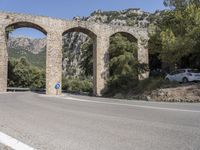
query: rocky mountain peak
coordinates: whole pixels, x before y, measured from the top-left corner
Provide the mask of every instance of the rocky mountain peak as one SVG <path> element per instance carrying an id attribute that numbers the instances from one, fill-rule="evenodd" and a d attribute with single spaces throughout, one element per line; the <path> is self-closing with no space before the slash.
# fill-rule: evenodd
<path id="1" fill-rule="evenodd" d="M 34 38 L 19 36 L 21 37 L 10 37 L 8 41 L 8 47 L 11 49 L 22 49 L 30 52 L 34 54 L 37 54 L 44 50 L 44 49 L 46 45 L 46 38 L 32 39 Z"/>
<path id="2" fill-rule="evenodd" d="M 86 21 L 93 21 L 102 23 L 106 23 L 115 25 L 130 26 L 144 28 L 148 27 L 149 23 L 149 19 L 150 13 L 142 11 L 141 9 L 137 8 L 129 8 L 131 9 L 127 9 L 119 11 L 107 11 L 97 10 L 92 13 L 91 14 L 89 17 L 85 18 L 82 18 Z"/>

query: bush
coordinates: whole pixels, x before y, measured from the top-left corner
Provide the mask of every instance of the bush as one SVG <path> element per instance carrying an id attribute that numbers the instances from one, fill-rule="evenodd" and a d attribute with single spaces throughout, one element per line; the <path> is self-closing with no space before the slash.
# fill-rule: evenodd
<path id="1" fill-rule="evenodd" d="M 34 66 L 29 63 L 26 59 L 27 58 L 21 58 L 17 60 L 13 59 L 10 59 L 8 62 L 8 86 L 11 87 L 28 87 L 33 89 L 38 88 L 45 88 L 45 72 L 44 70 Z"/>
<path id="2" fill-rule="evenodd" d="M 89 79 L 73 78 L 63 78 L 63 90 L 65 90 L 69 92 L 81 93 L 85 92 L 88 93 L 92 93 L 93 85 L 92 81 Z"/>
<path id="3" fill-rule="evenodd" d="M 121 75 L 121 76 L 110 78 L 107 83 L 107 91 L 103 94 L 106 96 L 114 96 L 116 94 L 123 94 L 123 95 L 127 93 L 127 90 L 129 90 L 135 87 L 136 85 L 137 87 L 138 80 L 134 77 L 130 75 Z"/>

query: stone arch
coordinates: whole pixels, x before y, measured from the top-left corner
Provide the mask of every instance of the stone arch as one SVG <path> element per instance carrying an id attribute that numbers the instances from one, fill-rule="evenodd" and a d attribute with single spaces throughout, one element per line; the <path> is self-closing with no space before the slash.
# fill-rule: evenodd
<path id="1" fill-rule="evenodd" d="M 65 35 L 66 33 L 75 32 L 79 32 L 83 33 L 87 35 L 93 40 L 95 40 L 97 36 L 94 32 L 86 28 L 82 27 L 74 27 L 69 29 L 65 31 L 64 31 L 62 35 Z"/>
<path id="2" fill-rule="evenodd" d="M 111 45 L 111 37 L 115 36 L 115 35 L 119 34 L 124 37 L 129 41 L 132 43 L 134 42 L 135 43 L 138 45 L 138 39 L 130 33 L 129 32 L 119 31 L 114 33 L 109 37 L 109 42 Z M 138 51 L 138 47 L 137 45 L 137 50 L 135 54 L 133 51 L 134 59 L 137 59 Z M 112 71 L 110 70 L 110 66 L 109 69 L 109 74 L 110 76 Z M 108 62 L 109 60 L 110 62 L 110 57 L 109 58 Z M 108 54 L 110 55 L 110 53 Z"/>
<path id="3" fill-rule="evenodd" d="M 123 31 L 119 31 L 114 33 L 113 33 L 109 36 L 111 37 L 119 33 L 120 34 L 125 37 L 127 37 L 127 39 L 133 42 L 138 42 L 138 39 L 132 34 L 128 32 Z"/>
<path id="4" fill-rule="evenodd" d="M 97 87 L 95 86 L 97 86 L 96 81 L 97 83 L 96 72 L 97 71 L 95 71 L 97 67 L 95 61 L 96 63 L 97 56 L 96 58 L 97 52 L 97 36 L 94 32 L 89 29 L 82 27 L 74 27 L 72 28 L 71 28 L 67 30 L 64 33 L 63 31 L 63 36 L 68 33 L 76 32 L 85 34 L 85 35 L 89 36 L 92 41 L 93 45 L 93 52 L 92 50 L 93 56 L 92 55 L 93 59 L 92 57 L 93 61 L 93 91 L 94 95 L 97 95 L 95 91 L 96 91 Z"/>
<path id="5" fill-rule="evenodd" d="M 47 31 L 41 26 L 35 23 L 24 21 L 17 21 L 19 22 L 12 23 L 7 26 L 6 27 L 5 29 L 7 34 L 8 34 L 7 31 L 8 28 L 16 29 L 20 28 L 24 28 L 24 27 L 36 29 L 43 33 L 45 35 L 47 35 Z"/>
<path id="6" fill-rule="evenodd" d="M 62 74 L 62 66 L 61 68 L 62 60 L 62 35 L 67 32 L 72 32 L 76 31 L 84 33 L 90 36 L 94 40 L 95 46 L 94 67 L 95 73 L 94 77 L 96 81 L 95 82 L 95 90 L 94 94 L 100 96 L 103 90 L 106 89 L 106 79 L 108 75 L 108 69 L 107 64 L 109 44 L 109 37 L 116 33 L 121 32 L 126 34 L 131 35 L 137 39 L 138 43 L 138 59 L 140 63 L 144 63 L 148 64 L 148 46 L 147 48 L 148 40 L 148 34 L 147 29 L 136 28 L 132 27 L 124 26 L 117 26 L 113 25 L 101 24 L 93 22 L 82 21 L 78 20 L 74 21 L 69 21 L 58 19 L 54 19 L 49 17 L 28 15 L 22 14 L 4 12 L 0 12 L 0 75 L 0 92 L 6 91 L 7 85 L 6 81 L 7 73 L 7 67 L 6 40 L 6 36 L 5 29 L 14 26 L 14 28 L 27 27 L 37 29 L 47 35 L 46 74 L 46 94 L 53 95 L 60 94 L 62 90 L 57 91 L 54 87 L 55 83 L 61 82 Z M 144 73 L 141 78 L 148 78 L 148 73 Z"/>
<path id="7" fill-rule="evenodd" d="M 11 23 L 4 28 L 5 38 L 4 36 L 5 42 L 5 50 L 7 57 L 6 55 L 6 60 L 5 64 L 8 65 L 8 48 L 7 44 L 9 36 L 10 29 L 13 30 L 15 30 L 21 28 L 29 28 L 34 29 L 41 32 L 42 33 L 47 36 L 47 32 L 44 28 L 37 24 L 29 21 L 18 21 L 13 23 Z M 8 75 L 6 74 L 6 80 L 8 79 Z M 46 42 L 46 47 L 47 45 L 47 40 Z M 6 72 L 7 72 L 8 68 L 7 68 Z M 7 85 L 6 83 L 6 87 L 7 89 Z M 46 56 L 45 57 L 46 59 Z"/>
<path id="8" fill-rule="evenodd" d="M 139 36 L 137 32 L 133 33 L 135 32 L 123 31 L 118 30 L 114 32 L 109 36 L 111 37 L 116 34 L 119 33 L 126 37 L 133 42 L 137 42 L 138 47 L 137 54 L 137 58 L 140 64 L 147 65 L 148 68 L 149 62 L 149 55 L 147 46 L 146 42 L 143 41 L 146 41 L 142 39 L 140 35 Z M 138 78 L 141 80 L 149 77 L 149 73 L 148 69 L 147 71 L 141 71 L 139 70 L 140 74 L 139 72 Z"/>
<path id="9" fill-rule="evenodd" d="M 138 46 L 138 39 L 132 34 L 128 32 L 124 31 L 119 31 L 114 33 L 109 37 L 109 42 L 110 42 L 111 37 L 117 35 L 115 34 L 120 34 L 125 37 L 131 42 L 133 42 L 137 43 Z M 137 53 L 136 56 L 138 54 L 138 50 L 139 46 L 137 49 Z"/>

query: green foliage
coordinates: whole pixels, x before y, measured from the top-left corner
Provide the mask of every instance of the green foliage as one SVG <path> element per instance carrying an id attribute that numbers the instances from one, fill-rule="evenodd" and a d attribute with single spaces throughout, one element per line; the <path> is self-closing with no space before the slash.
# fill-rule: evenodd
<path id="1" fill-rule="evenodd" d="M 123 36 L 120 34 L 116 34 L 115 36 L 111 37 L 110 42 L 109 54 L 110 60 L 109 64 L 110 70 L 110 77 L 113 78 L 117 78 L 122 75 L 133 75 L 135 78 L 138 74 L 138 70 L 137 65 L 138 67 L 137 54 L 137 45 L 136 43 L 129 40 L 128 39 L 128 38 Z"/>
<path id="2" fill-rule="evenodd" d="M 184 8 L 191 4 L 200 5 L 200 1 L 198 0 L 164 0 L 164 4 L 166 7 L 170 7 L 180 9 Z"/>
<path id="3" fill-rule="evenodd" d="M 14 59 L 10 59 L 8 63 L 8 86 L 11 87 L 22 87 L 39 88 L 44 88 L 45 86 L 45 71 L 31 65 L 26 59 L 27 58 L 21 58 L 18 60 Z"/>
<path id="4" fill-rule="evenodd" d="M 162 20 L 156 24 L 156 30 L 153 35 L 152 33 L 150 36 L 149 45 L 150 53 L 153 54 L 158 54 L 160 60 L 169 64 L 172 66 L 183 67 L 187 67 L 192 66 L 200 69 L 200 65 L 198 59 L 196 59 L 200 57 L 199 47 L 200 45 L 200 7 L 192 1 L 189 1 L 189 3 L 183 7 L 179 8 L 178 6 L 176 9 L 168 11 L 162 14 Z M 188 58 L 192 56 L 195 57 L 193 61 Z M 187 60 L 187 64 L 183 61 L 185 61 Z"/>
<path id="5" fill-rule="evenodd" d="M 114 94 L 119 93 L 126 94 L 128 90 L 133 88 L 137 82 L 138 80 L 138 76 L 139 66 L 140 66 L 137 59 L 137 45 L 136 41 L 133 41 L 126 37 L 121 34 L 117 34 L 113 36 L 112 36 L 110 40 L 110 44 L 109 53 L 110 60 L 109 64 L 110 70 L 110 76 L 107 85 L 108 88 L 104 95 L 116 95 Z"/>
<path id="6" fill-rule="evenodd" d="M 92 81 L 91 79 L 83 78 L 64 78 L 63 76 L 63 90 L 65 90 L 69 92 L 81 93 L 86 92 L 91 94 L 92 92 L 92 90 L 93 86 Z"/>

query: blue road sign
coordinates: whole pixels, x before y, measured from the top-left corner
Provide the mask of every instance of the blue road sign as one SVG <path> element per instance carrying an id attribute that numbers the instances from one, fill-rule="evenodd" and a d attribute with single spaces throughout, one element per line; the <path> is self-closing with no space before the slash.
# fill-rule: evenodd
<path id="1" fill-rule="evenodd" d="M 55 88 L 55 89 L 59 90 L 57 89 L 60 89 L 61 86 L 60 83 L 56 83 Z"/>

